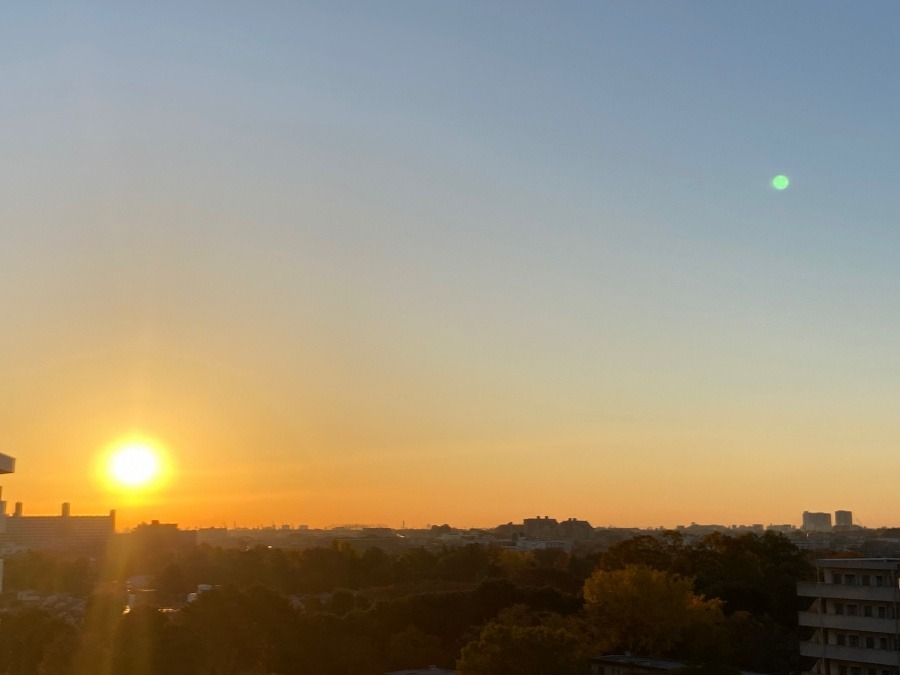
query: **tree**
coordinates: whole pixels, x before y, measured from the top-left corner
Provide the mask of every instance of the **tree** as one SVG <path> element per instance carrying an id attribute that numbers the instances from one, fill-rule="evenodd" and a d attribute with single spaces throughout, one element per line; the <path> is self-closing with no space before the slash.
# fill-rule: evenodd
<path id="1" fill-rule="evenodd" d="M 478 638 L 468 643 L 462 650 L 460 658 L 457 662 L 457 672 L 461 675 L 494 675 L 498 673 L 515 673 L 519 675 L 580 675 L 588 673 L 588 663 L 584 649 L 585 643 L 572 621 L 567 621 L 561 617 L 530 614 L 524 606 L 519 605 L 504 611 L 484 627 Z"/>
<path id="2" fill-rule="evenodd" d="M 604 552 L 598 566 L 606 570 L 623 569 L 630 565 L 642 565 L 656 569 L 680 573 L 687 573 L 685 557 L 686 550 L 680 533 L 673 531 L 665 531 L 661 536 L 641 535 L 616 543 Z"/>
<path id="3" fill-rule="evenodd" d="M 20 611 L 3 614 L 0 635 L 0 672 L 12 675 L 26 675 L 39 672 L 40 665 L 57 641 L 68 639 L 73 630 L 65 621 L 42 610 L 29 608 Z"/>
<path id="4" fill-rule="evenodd" d="M 720 598 L 725 602 L 724 609 L 729 614 L 735 611 L 748 611 L 759 617 L 768 615 L 788 630 L 796 627 L 797 611 L 803 607 L 795 592 L 796 581 L 812 578 L 813 568 L 806 553 L 800 550 L 781 534 L 769 531 L 763 535 L 747 534 L 737 537 L 730 537 L 717 533 L 707 536 L 692 552 L 693 561 L 691 574 L 696 578 L 696 589 L 706 595 Z"/>
<path id="5" fill-rule="evenodd" d="M 720 600 L 707 600 L 694 593 L 691 580 L 673 573 L 654 569 L 644 565 L 629 565 L 625 569 L 608 571 L 599 569 L 584 583 L 584 596 L 588 616 L 608 642 L 613 650 L 623 650 L 653 656 L 692 656 L 692 636 L 703 636 L 714 630 L 720 630 L 724 620 Z"/>
<path id="6" fill-rule="evenodd" d="M 441 641 L 437 636 L 431 635 L 414 626 L 410 625 L 403 631 L 396 633 L 390 637 L 385 652 L 387 661 L 390 668 L 406 668 L 421 664 L 436 663 L 440 661 L 441 651 Z"/>

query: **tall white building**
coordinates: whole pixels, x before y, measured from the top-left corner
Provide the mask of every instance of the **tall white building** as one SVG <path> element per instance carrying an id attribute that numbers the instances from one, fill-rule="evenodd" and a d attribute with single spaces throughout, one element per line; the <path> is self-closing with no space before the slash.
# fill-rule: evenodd
<path id="1" fill-rule="evenodd" d="M 811 600 L 808 610 L 799 612 L 799 626 L 814 629 L 810 638 L 800 644 L 801 656 L 817 659 L 811 670 L 805 672 L 820 675 L 900 675 L 900 559 L 829 559 L 816 561 L 818 581 L 797 583 L 797 595 Z"/>

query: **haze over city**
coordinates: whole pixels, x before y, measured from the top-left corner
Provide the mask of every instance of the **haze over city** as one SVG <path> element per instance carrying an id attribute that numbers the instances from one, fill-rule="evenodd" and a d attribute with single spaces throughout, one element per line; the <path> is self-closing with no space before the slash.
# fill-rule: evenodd
<path id="1" fill-rule="evenodd" d="M 900 289 L 897 178 L 900 172 L 895 3 L 717 3 L 536 3 L 311 2 L 109 6 L 26 3 L 8 8 L 0 29 L 2 179 L 0 183 L 0 451 L 17 457 L 16 473 L 3 479 L 4 499 L 25 502 L 27 513 L 56 513 L 64 500 L 79 514 L 116 512 L 120 529 L 154 518 L 188 527 L 282 523 L 491 526 L 543 512 L 617 526 L 673 526 L 680 523 L 796 523 L 804 510 L 850 509 L 865 526 L 900 525 L 893 496 L 900 434 Z M 144 483 L 140 461 L 111 469 L 110 458 L 124 447 L 146 447 L 158 464 Z"/>

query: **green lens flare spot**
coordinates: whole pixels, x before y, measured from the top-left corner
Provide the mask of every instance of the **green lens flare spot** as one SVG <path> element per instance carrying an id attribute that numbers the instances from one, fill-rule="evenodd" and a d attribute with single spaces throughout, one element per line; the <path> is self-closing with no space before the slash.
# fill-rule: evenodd
<path id="1" fill-rule="evenodd" d="M 777 190 L 781 191 L 786 189 L 790 184 L 790 179 L 785 175 L 778 175 L 773 178 L 771 183 L 773 187 Z"/>

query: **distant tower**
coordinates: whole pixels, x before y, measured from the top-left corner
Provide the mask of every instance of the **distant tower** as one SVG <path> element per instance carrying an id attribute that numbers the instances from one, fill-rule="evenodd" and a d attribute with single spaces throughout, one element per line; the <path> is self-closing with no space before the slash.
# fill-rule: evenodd
<path id="1" fill-rule="evenodd" d="M 15 458 L 4 454 L 0 453 L 0 474 L 7 474 L 14 473 L 15 469 Z M 6 531 L 6 502 L 0 499 L 0 534 Z M 2 492 L 2 488 L 0 488 L 0 492 Z"/>
<path id="2" fill-rule="evenodd" d="M 830 513 L 824 512 L 812 512 L 804 511 L 802 518 L 802 529 L 806 531 L 819 531 L 817 532 L 831 531 L 832 527 L 832 518 Z"/>
<path id="3" fill-rule="evenodd" d="M 835 527 L 852 527 L 853 523 L 852 511 L 843 510 L 835 511 Z"/>

